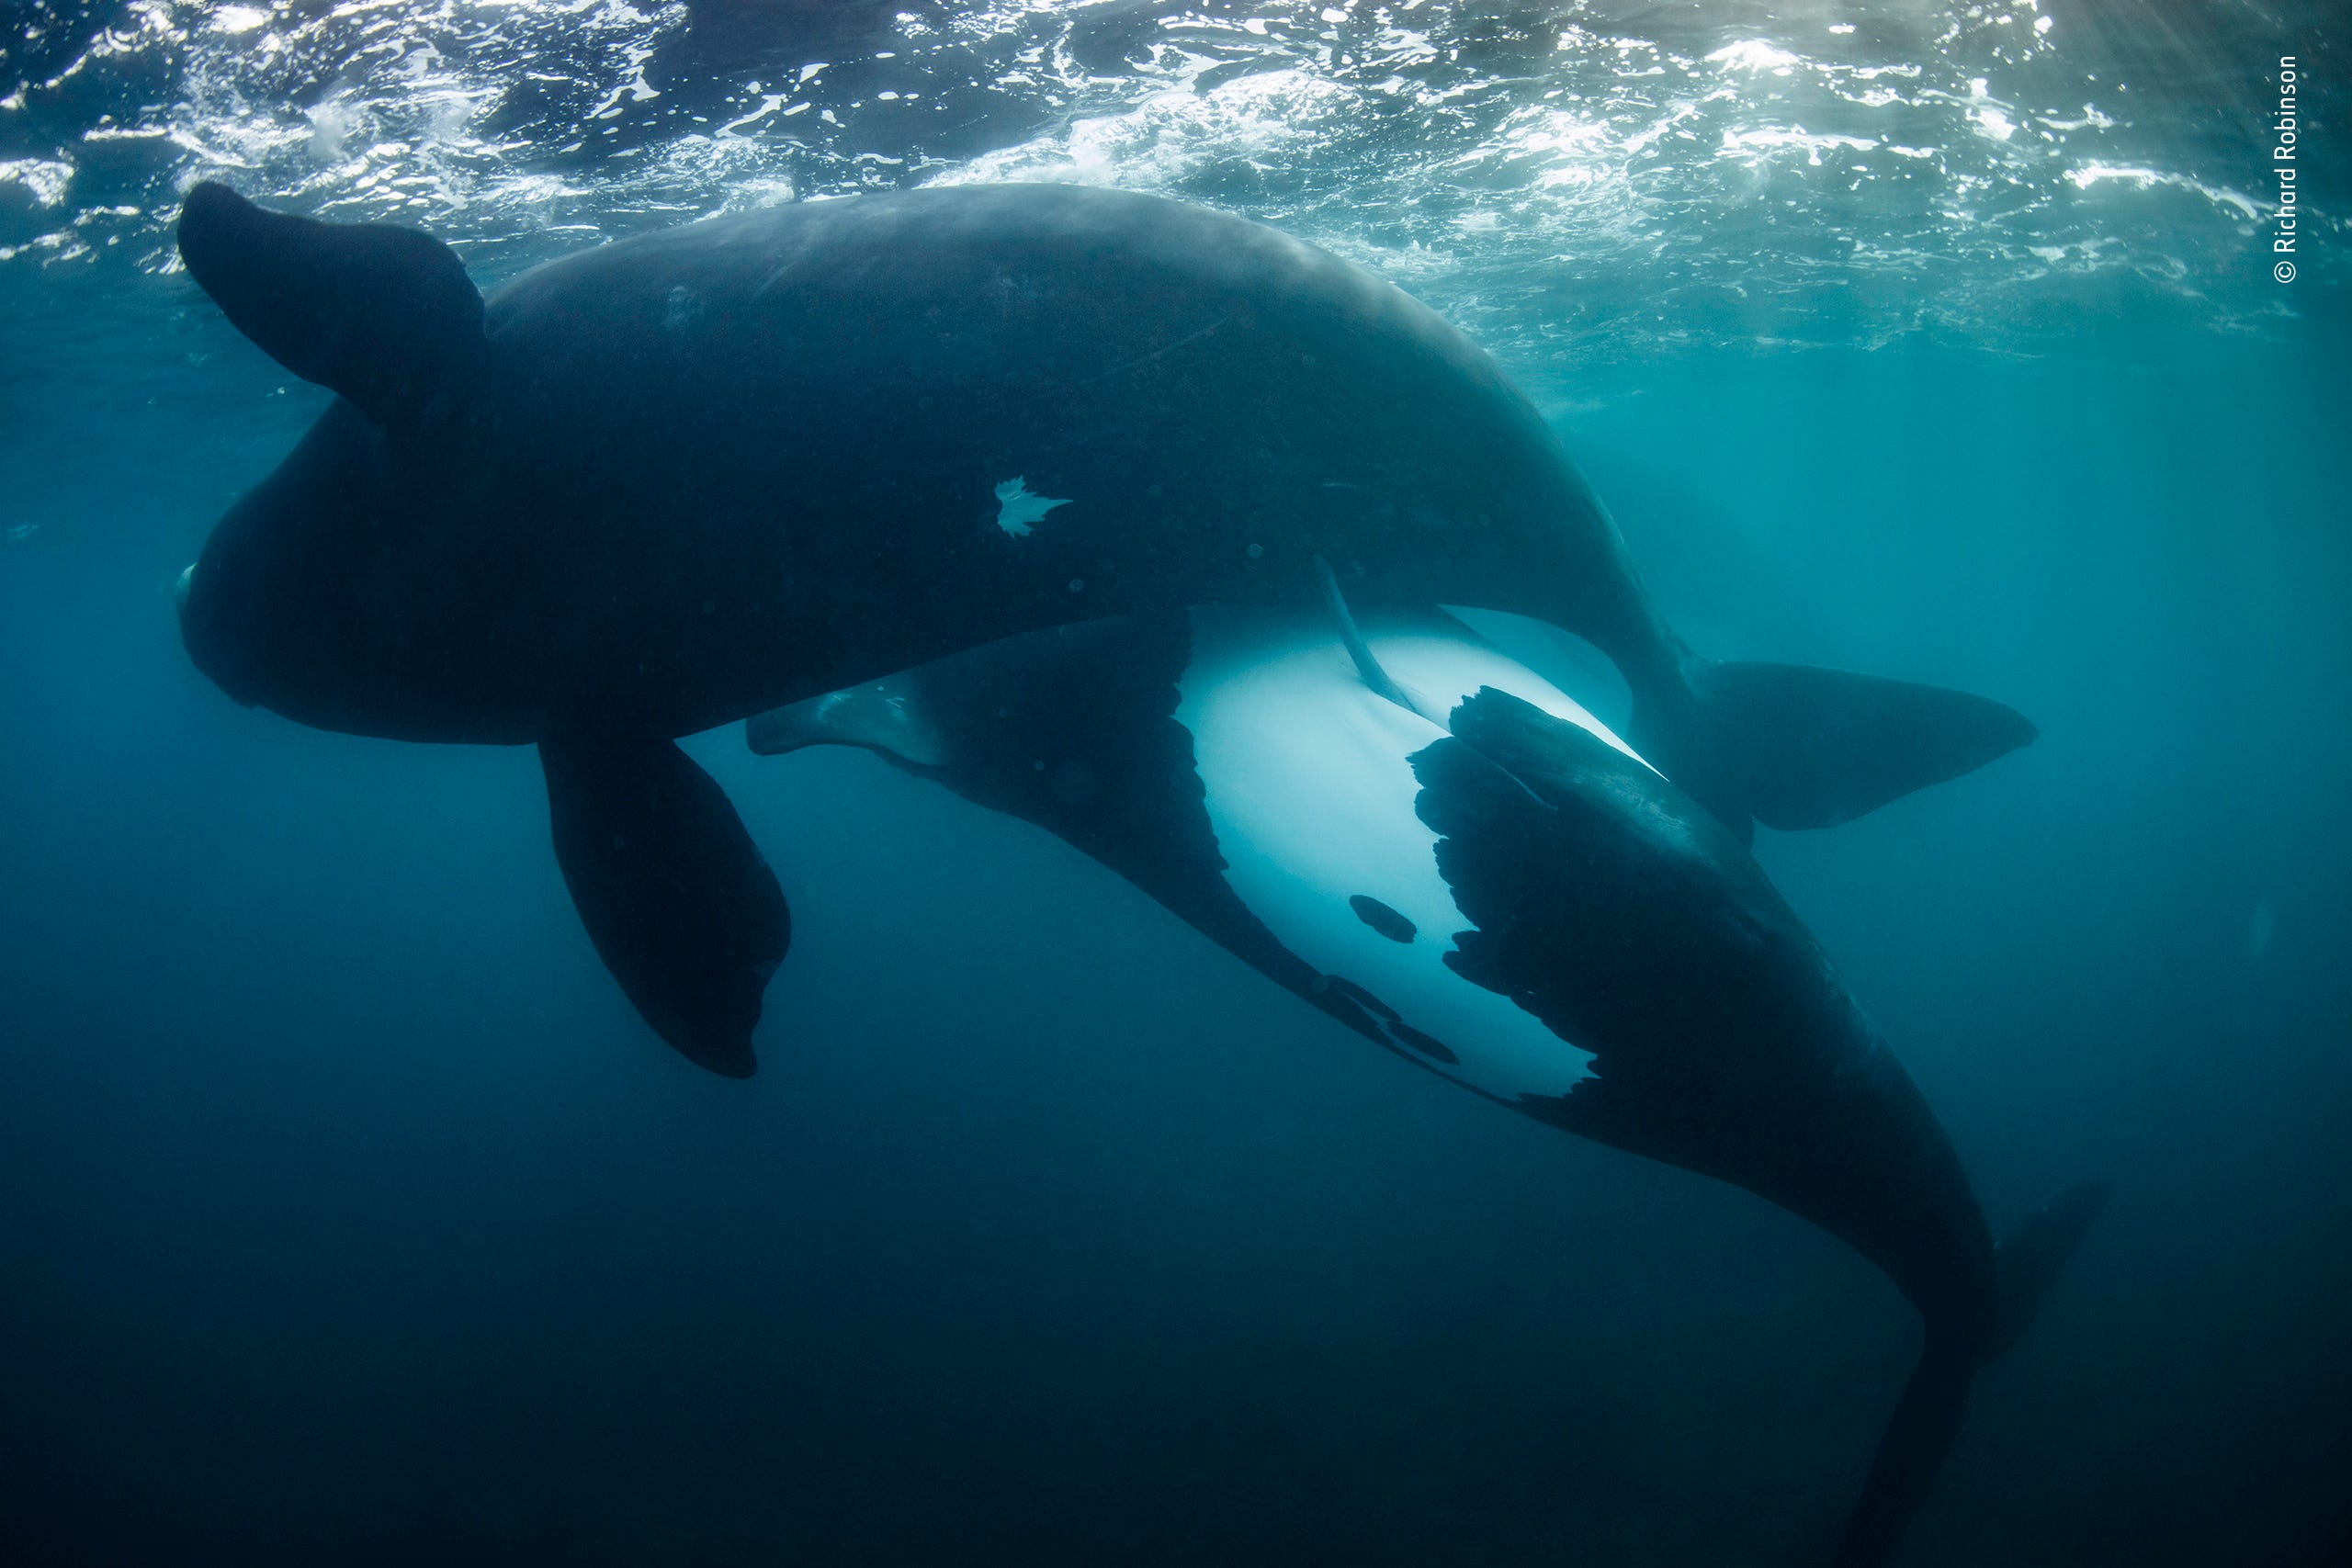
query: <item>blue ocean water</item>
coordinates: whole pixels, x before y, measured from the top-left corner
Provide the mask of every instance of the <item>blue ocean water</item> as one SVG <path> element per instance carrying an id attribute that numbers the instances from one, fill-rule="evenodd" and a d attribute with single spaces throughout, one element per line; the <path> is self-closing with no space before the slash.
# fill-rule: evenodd
<path id="1" fill-rule="evenodd" d="M 2107 1176 L 2116 1197 L 2023 1345 L 1988 1373 L 1902 1561 L 1922 1564 L 2321 1562 L 2345 1540 L 2352 1073 L 2352 743 L 2342 718 L 2352 647 L 2341 24 L 2325 6 L 1409 5 L 182 5 L 12 9 L 0 124 L 0 1544 L 17 1562 L 1798 1563 L 1820 1559 L 1917 1346 L 1909 1307 L 1844 1247 L 1747 1194 L 1504 1114 L 1331 1027 L 1063 844 L 847 752 L 754 759 L 731 729 L 689 741 L 775 858 L 797 918 L 747 1085 L 700 1075 L 649 1036 L 584 941 L 548 846 L 544 784 L 527 750 L 409 746 L 322 734 L 228 702 L 186 661 L 169 590 L 224 504 L 275 463 L 326 401 L 240 340 L 171 260 L 178 192 L 207 175 L 296 210 L 430 227 L 489 281 L 578 244 L 758 203 L 961 178 L 1069 178 L 1158 190 L 1259 216 L 1388 275 L 1471 330 L 1560 425 L 1678 629 L 1711 655 L 1815 661 L 1981 691 L 2034 717 L 2034 747 L 1830 832 L 1762 836 L 1758 853 L 1927 1090 L 1999 1226 L 2070 1180 Z M 2301 61 L 2312 125 L 2299 276 L 2274 279 L 2278 58 Z"/>

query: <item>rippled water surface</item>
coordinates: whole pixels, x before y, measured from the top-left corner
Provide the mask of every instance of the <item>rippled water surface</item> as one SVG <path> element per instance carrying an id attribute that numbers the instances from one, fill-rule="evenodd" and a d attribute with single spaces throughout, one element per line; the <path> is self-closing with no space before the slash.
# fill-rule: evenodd
<path id="1" fill-rule="evenodd" d="M 1502 346 L 1530 354 L 1645 351 L 1663 340 L 1873 341 L 1915 329 L 2035 343 L 2143 299 L 2208 330 L 2275 330 L 2295 304 L 2268 288 L 2256 232 L 2275 197 L 2267 141 L 2277 57 L 2324 45 L 2323 4 L 1162 4 L 1153 0 L 983 4 L 726 0 L 708 5 L 318 3 L 78 6 L 39 0 L 17 28 L 0 130 L 0 258 L 162 271 L 176 192 L 206 174 L 325 217 L 396 217 L 445 233 L 492 273 L 598 238 L 767 202 L 950 180 L 1025 178 L 1113 183 L 1222 204 L 1276 220 L 1413 286 Z M 2341 265 L 2326 246 L 2306 293 L 2340 282 Z M 2341 205 L 2314 216 L 2314 238 L 2341 232 Z M 2316 183 L 2341 192 L 2342 174 L 2316 159 Z"/>

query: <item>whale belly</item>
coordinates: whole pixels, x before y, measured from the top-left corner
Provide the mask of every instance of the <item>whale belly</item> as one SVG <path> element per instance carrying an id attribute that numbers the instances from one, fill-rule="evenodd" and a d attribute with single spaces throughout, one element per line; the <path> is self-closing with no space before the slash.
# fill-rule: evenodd
<path id="1" fill-rule="evenodd" d="M 1413 756 L 1449 732 L 1371 690 L 1326 626 L 1217 607 L 1193 611 L 1193 657 L 1180 682 L 1179 720 L 1193 735 L 1197 772 L 1229 886 L 1282 943 L 1378 1020 L 1397 1046 L 1448 1077 L 1504 1101 L 1564 1095 L 1590 1075 L 1591 1056 L 1504 996 L 1464 979 L 1445 962 L 1456 931 L 1469 929 L 1436 862 L 1437 835 L 1419 818 Z M 1483 685 L 1506 690 L 1634 753 L 1580 704 L 1527 668 L 1443 621 L 1415 617 L 1365 625 L 1365 637 L 1383 666 L 1432 714 L 1442 715 Z"/>

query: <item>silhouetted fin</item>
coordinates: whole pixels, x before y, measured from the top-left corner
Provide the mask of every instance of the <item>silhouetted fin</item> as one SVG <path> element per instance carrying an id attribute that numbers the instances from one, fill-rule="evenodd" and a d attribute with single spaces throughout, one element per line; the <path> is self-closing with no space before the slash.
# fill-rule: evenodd
<path id="1" fill-rule="evenodd" d="M 1962 1416 L 1969 1387 L 1977 1368 L 2007 1352 L 2030 1324 L 2049 1289 L 2109 1198 L 2109 1183 L 2090 1180 L 2069 1189 L 2043 1205 L 2011 1233 L 1997 1247 L 1998 1315 L 1978 1343 L 1929 1321 L 1928 1344 L 1892 1416 L 1833 1563 L 1835 1568 L 1872 1568 L 1885 1560 L 1936 1478 Z"/>
<path id="2" fill-rule="evenodd" d="M 718 785 L 669 739 L 574 734 L 541 741 L 556 852 L 568 887 L 598 953 L 637 1010 L 661 1036 L 693 1062 L 722 1076 L 748 1078 L 757 1068 L 751 1043 L 765 985 L 786 953 L 791 934 L 788 909 L 774 874 Z"/>
<path id="3" fill-rule="evenodd" d="M 190 274 L 243 334 L 293 375 L 332 389 L 379 423 L 413 416 L 437 393 L 470 374 L 485 349 L 482 299 L 450 247 L 419 231 L 388 224 L 333 224 L 258 208 L 223 185 L 207 181 L 188 192 L 178 224 L 178 248 Z"/>
<path id="4" fill-rule="evenodd" d="M 1849 1516 L 1832 1568 L 1873 1568 L 1884 1561 L 1926 1495 L 1949 1452 L 1962 1416 L 1977 1363 L 1967 1348 L 1937 1339 L 1933 1333 L 1889 1420 L 1858 1503 Z"/>
<path id="5" fill-rule="evenodd" d="M 1637 700 L 1630 739 L 1745 842 L 1753 820 L 1781 829 L 1824 828 L 1850 820 L 1913 791 L 1964 774 L 2035 739 L 2037 730 L 2020 713 L 1988 699 L 1934 686 L 1804 666 L 1693 660 L 1687 672 L 1687 695 L 1663 702 Z"/>
<path id="6" fill-rule="evenodd" d="M 2001 1291 L 2000 1312 L 1987 1359 L 2006 1353 L 2031 1324 L 2048 1291 L 2112 1195 L 2109 1183 L 2096 1180 L 2076 1184 L 2046 1202 L 1999 1243 L 1997 1257 Z"/>

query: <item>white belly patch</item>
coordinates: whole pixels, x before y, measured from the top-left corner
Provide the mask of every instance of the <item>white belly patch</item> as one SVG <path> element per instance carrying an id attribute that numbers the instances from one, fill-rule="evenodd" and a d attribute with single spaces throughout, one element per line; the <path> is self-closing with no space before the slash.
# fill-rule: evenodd
<path id="1" fill-rule="evenodd" d="M 1217 608 L 1193 611 L 1193 658 L 1180 683 L 1179 720 L 1192 733 L 1205 803 L 1232 890 L 1288 949 L 1318 972 L 1363 989 L 1458 1058 L 1452 1064 L 1423 1049 L 1434 1069 L 1501 1100 L 1562 1095 L 1590 1075 L 1590 1057 L 1505 997 L 1461 978 L 1443 963 L 1456 932 L 1469 928 L 1435 862 L 1436 835 L 1414 813 L 1419 785 L 1408 759 L 1447 733 L 1367 688 L 1331 626 L 1319 617 L 1260 615 Z M 1510 693 L 1634 755 L 1623 741 L 1565 693 L 1449 621 L 1421 617 L 1363 626 L 1366 641 L 1388 673 L 1442 714 L 1485 684 Z M 1413 925 L 1412 940 L 1398 942 L 1350 904 L 1356 897 L 1377 901 Z"/>

